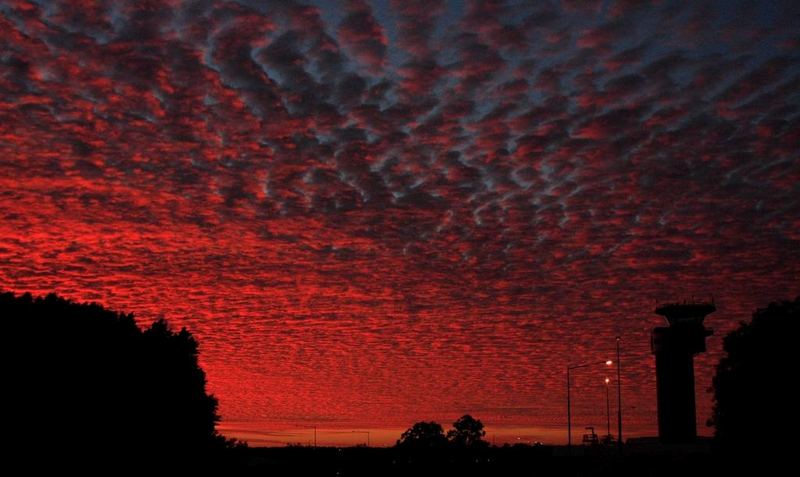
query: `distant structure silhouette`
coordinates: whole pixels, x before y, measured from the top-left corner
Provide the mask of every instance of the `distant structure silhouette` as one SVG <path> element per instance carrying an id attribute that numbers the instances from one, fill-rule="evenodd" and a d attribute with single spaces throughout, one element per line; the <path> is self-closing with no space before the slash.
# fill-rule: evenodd
<path id="1" fill-rule="evenodd" d="M 659 438 L 663 444 L 684 444 L 693 442 L 697 439 L 695 391 L 693 363 L 694 355 L 706 351 L 705 339 L 713 333 L 703 325 L 704 318 L 717 309 L 712 302 L 686 302 L 664 304 L 657 307 L 654 312 L 667 318 L 669 326 L 652 329 L 651 346 L 656 362 Z"/>

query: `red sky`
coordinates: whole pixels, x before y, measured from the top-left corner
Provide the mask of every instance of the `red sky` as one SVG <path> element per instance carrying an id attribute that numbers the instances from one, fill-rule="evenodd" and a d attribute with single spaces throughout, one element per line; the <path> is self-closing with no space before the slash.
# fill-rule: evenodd
<path id="1" fill-rule="evenodd" d="M 143 324 L 163 315 L 197 335 L 211 391 L 219 398 L 224 432 L 262 443 L 309 441 L 303 426 L 318 426 L 328 443 L 362 438 L 348 431 L 371 429 L 373 445 L 390 443 L 414 421 L 434 419 L 447 425 L 466 412 L 482 419 L 499 440 L 565 440 L 565 366 L 608 357 L 619 334 L 623 342 L 623 411 L 632 434 L 655 434 L 655 389 L 648 331 L 662 320 L 652 312 L 657 302 L 714 296 L 719 310 L 706 321 L 716 332 L 696 366 L 700 433 L 710 410 L 708 389 L 723 335 L 760 305 L 797 294 L 800 272 L 800 35 L 795 2 L 541 2 L 346 1 L 339 4 L 196 1 L 43 2 L 0 0 L 0 290 L 58 294 L 134 313 Z M 577 371 L 573 384 L 576 433 L 586 425 L 605 426 L 604 369 Z"/>

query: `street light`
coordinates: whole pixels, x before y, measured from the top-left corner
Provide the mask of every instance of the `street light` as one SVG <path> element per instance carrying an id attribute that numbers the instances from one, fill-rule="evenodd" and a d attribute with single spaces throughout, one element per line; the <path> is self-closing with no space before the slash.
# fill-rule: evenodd
<path id="1" fill-rule="evenodd" d="M 610 401 L 609 386 L 610 380 L 607 376 L 604 381 L 605 383 L 606 396 L 607 412 L 607 440 L 610 444 L 611 441 L 610 422 Z"/>
<path id="2" fill-rule="evenodd" d="M 595 365 L 605 364 L 605 365 L 609 366 L 613 364 L 613 360 L 604 360 L 606 361 L 593 362 L 575 365 L 571 366 L 567 365 L 567 406 L 568 428 L 568 451 L 571 456 L 572 452 L 571 423 L 571 396 L 570 392 L 571 382 L 571 371 L 575 369 L 587 367 Z"/>

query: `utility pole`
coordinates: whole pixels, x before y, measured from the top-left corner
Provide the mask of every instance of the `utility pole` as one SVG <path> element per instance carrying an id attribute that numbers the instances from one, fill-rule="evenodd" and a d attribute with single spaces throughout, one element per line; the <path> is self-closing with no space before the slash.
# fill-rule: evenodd
<path id="1" fill-rule="evenodd" d="M 606 398 L 607 410 L 607 437 L 609 440 L 611 436 L 610 427 L 610 400 L 609 385 L 610 379 L 606 376 L 605 381 Z"/>
<path id="2" fill-rule="evenodd" d="M 567 406 L 568 428 L 568 452 L 571 457 L 572 453 L 572 449 L 571 426 L 571 411 L 570 388 L 570 375 L 571 367 L 567 366 Z"/>
<path id="3" fill-rule="evenodd" d="M 621 339 L 618 335 L 616 338 L 616 348 L 617 358 L 616 362 L 617 366 L 617 378 L 618 410 L 618 446 L 619 454 L 621 455 L 623 451 L 622 417 L 621 383 L 621 375 L 620 352 L 620 343 Z"/>

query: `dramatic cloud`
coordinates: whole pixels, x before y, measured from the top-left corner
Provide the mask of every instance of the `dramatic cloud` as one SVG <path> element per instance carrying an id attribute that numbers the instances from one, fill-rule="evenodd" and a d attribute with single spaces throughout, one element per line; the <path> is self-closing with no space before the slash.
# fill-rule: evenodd
<path id="1" fill-rule="evenodd" d="M 347 50 L 359 61 L 365 65 L 374 73 L 380 73 L 385 63 L 387 40 L 382 27 L 373 17 L 370 6 L 363 0 L 349 0 L 347 4 L 348 8 L 347 16 L 341 23 L 338 33 L 338 38 Z"/>
<path id="2" fill-rule="evenodd" d="M 714 296 L 720 309 L 708 321 L 717 331 L 697 366 L 701 429 L 709 410 L 708 379 L 720 351 L 720 337 L 756 307 L 797 293 L 800 276 L 800 39 L 797 2 L 512 2 L 352 1 L 340 2 L 111 1 L 107 2 L 0 0 L 0 289 L 59 293 L 77 300 L 94 300 L 149 321 L 162 314 L 198 334 L 211 389 L 218 396 L 226 425 L 265 429 L 312 423 L 344 428 L 400 428 L 423 418 L 449 422 L 468 411 L 490 424 L 544 429 L 564 427 L 564 366 L 610 354 L 617 335 L 623 337 L 625 413 L 633 433 L 654 433 L 655 392 L 648 330 L 661 322 L 652 312 L 657 301 Z M 575 425 L 603 423 L 602 369 L 576 375 Z"/>

